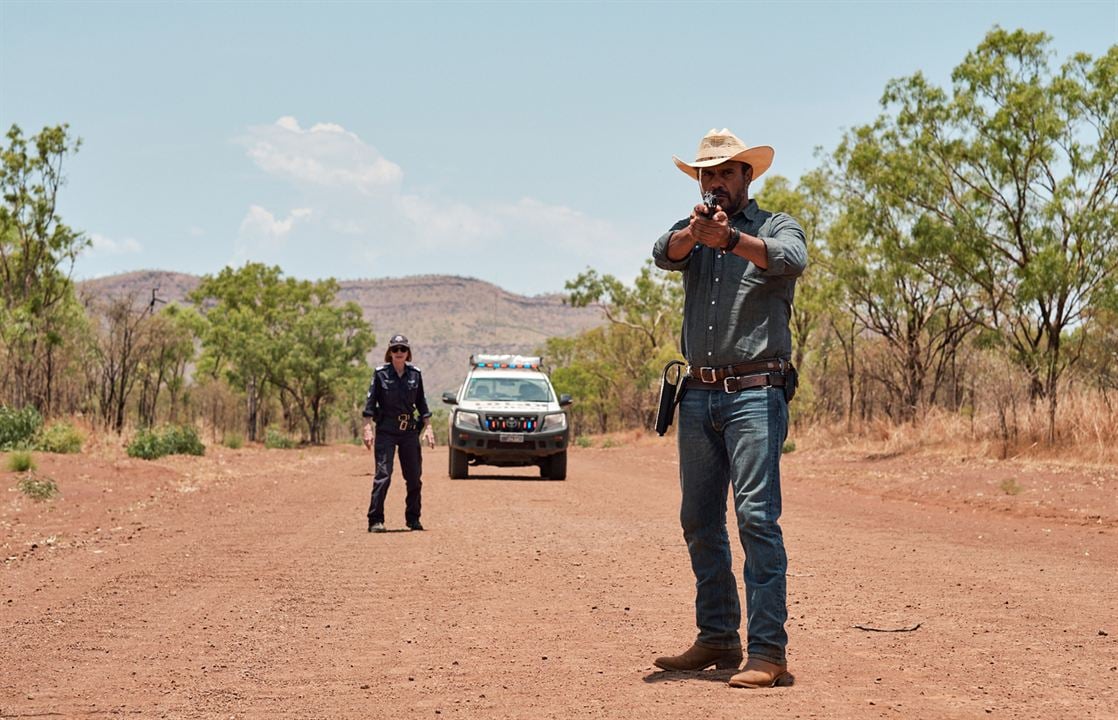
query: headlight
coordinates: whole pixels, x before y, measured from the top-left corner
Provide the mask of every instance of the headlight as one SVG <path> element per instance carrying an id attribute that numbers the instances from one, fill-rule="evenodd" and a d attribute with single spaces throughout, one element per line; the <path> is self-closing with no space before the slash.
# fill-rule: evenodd
<path id="1" fill-rule="evenodd" d="M 455 426 L 464 429 L 482 430 L 478 414 L 473 412 L 459 410 L 455 415 Z"/>
<path id="2" fill-rule="evenodd" d="M 559 430 L 566 429 L 567 425 L 565 412 L 545 415 L 541 426 L 540 431 Z"/>

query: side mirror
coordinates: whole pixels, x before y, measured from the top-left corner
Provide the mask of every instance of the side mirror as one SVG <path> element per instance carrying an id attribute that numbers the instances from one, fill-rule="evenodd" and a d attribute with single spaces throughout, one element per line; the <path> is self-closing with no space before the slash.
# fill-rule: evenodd
<path id="1" fill-rule="evenodd" d="M 451 405 L 457 405 L 457 400 L 455 394 L 451 392 L 447 391 L 442 394 L 442 402 Z"/>
<path id="2" fill-rule="evenodd" d="M 559 397 L 559 406 L 564 407 L 571 405 L 573 402 L 573 398 L 568 394 L 561 394 Z"/>

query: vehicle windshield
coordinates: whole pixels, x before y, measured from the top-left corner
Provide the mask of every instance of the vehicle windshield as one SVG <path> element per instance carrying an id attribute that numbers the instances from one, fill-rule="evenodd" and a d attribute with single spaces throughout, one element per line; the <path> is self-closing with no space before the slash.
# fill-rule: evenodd
<path id="1" fill-rule="evenodd" d="M 487 401 L 534 402 L 548 402 L 553 400 L 549 385 L 546 380 L 533 378 L 499 378 L 475 377 L 469 383 L 465 397 L 466 400 Z"/>

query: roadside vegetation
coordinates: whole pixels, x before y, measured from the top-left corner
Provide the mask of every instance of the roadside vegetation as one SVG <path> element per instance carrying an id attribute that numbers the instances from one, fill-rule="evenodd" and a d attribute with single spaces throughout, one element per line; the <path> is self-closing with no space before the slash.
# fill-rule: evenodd
<path id="1" fill-rule="evenodd" d="M 801 389 L 791 407 L 795 433 L 817 432 L 879 438 L 917 436 L 914 446 L 963 442 L 980 445 L 996 457 L 1069 450 L 1088 461 L 1115 462 L 1118 453 L 1110 439 L 1118 434 L 1118 119 L 1118 44 L 1099 59 L 1077 54 L 1054 68 L 1048 38 L 1043 34 L 995 29 L 954 69 L 951 88 L 937 88 L 919 73 L 889 82 L 883 94 L 881 115 L 847 132 L 837 148 L 821 156 L 821 165 L 795 184 L 778 176 L 766 178 L 757 200 L 763 208 L 791 213 L 805 227 L 811 266 L 798 283 L 792 325 Z M 652 422 L 661 367 L 676 355 L 682 310 L 679 274 L 664 273 L 647 264 L 631 286 L 589 270 L 567 283 L 570 303 L 600 305 L 609 324 L 574 338 L 550 339 L 544 351 L 553 363 L 556 389 L 576 396 L 572 421 L 576 433 L 602 433 Z"/>
<path id="2" fill-rule="evenodd" d="M 996 28 L 956 66 L 949 87 L 937 87 L 919 73 L 887 83 L 877 115 L 846 131 L 837 147 L 821 150 L 819 166 L 796 181 L 766 176 L 757 197 L 763 208 L 790 212 L 806 230 L 811 265 L 798 284 L 792 324 L 801 388 L 791 408 L 795 438 L 840 434 L 908 447 L 964 441 L 997 458 L 1070 451 L 1088 461 L 1118 461 L 1118 327 L 1118 44 L 1098 59 L 1079 53 L 1056 64 L 1048 36 Z M 0 151 L 0 450 L 79 451 L 87 436 L 115 435 L 135 458 L 199 450 L 204 441 L 234 449 L 252 442 L 275 448 L 359 438 L 373 329 L 356 304 L 340 301 L 335 279 L 311 282 L 285 277 L 280 268 L 251 263 L 206 276 L 184 304 L 164 303 L 157 293 L 97 300 L 79 296 L 70 277 L 75 259 L 90 245 L 87 235 L 64 224 L 58 214 L 64 166 L 82 145 L 64 123 L 27 137 L 13 125 Z M 601 308 L 607 322 L 576 337 L 552 337 L 542 346 L 557 391 L 575 397 L 570 416 L 575 442 L 651 426 L 662 367 L 677 356 L 683 295 L 678 275 L 661 272 L 646 261 L 632 284 L 590 269 L 566 283 L 569 304 Z M 440 443 L 445 443 L 445 413 L 433 421 Z"/>
<path id="3" fill-rule="evenodd" d="M 29 473 L 20 479 L 17 485 L 20 492 L 35 501 L 44 501 L 52 498 L 58 494 L 59 490 L 57 485 L 53 479 L 42 477 L 38 477 Z"/>
<path id="4" fill-rule="evenodd" d="M 35 469 L 36 467 L 31 453 L 23 451 L 17 451 L 9 454 L 7 461 L 7 469 L 12 472 L 27 472 Z"/>
<path id="5" fill-rule="evenodd" d="M 141 429 L 126 446 L 127 456 L 148 460 L 156 459 L 167 455 L 180 454 L 201 456 L 206 452 L 196 429 L 191 426 L 167 426 L 153 429 Z"/>

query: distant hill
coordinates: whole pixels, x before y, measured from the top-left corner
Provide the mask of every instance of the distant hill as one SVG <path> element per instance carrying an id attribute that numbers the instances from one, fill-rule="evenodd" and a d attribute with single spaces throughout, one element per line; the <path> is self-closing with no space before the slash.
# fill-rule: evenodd
<path id="1" fill-rule="evenodd" d="M 442 391 L 455 389 L 463 378 L 470 353 L 484 352 L 533 354 L 548 337 L 573 335 L 601 324 L 604 320 L 597 308 L 574 308 L 563 304 L 560 293 L 526 297 L 505 291 L 496 285 L 472 278 L 440 275 L 426 275 L 388 279 L 340 281 L 339 300 L 358 303 L 373 328 L 379 343 L 369 357 L 370 364 L 382 362 L 388 339 L 397 332 L 405 334 L 412 343 L 415 363 L 423 370 L 429 404 L 437 408 Z M 154 288 L 160 300 L 185 302 L 185 296 L 200 284 L 200 276 L 162 271 L 138 271 L 79 282 L 79 291 L 94 297 L 110 298 L 133 297 L 137 303 L 149 302 Z"/>

